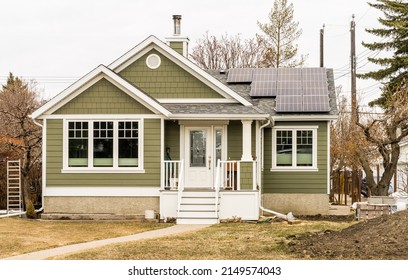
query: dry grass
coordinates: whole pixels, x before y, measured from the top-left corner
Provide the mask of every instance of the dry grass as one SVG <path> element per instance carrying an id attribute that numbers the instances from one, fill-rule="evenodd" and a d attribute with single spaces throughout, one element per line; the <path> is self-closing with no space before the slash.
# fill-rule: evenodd
<path id="1" fill-rule="evenodd" d="M 131 221 L 106 222 L 86 221 L 52 221 L 28 220 L 17 218 L 5 218 L 0 220 L 0 258 L 8 257 L 25 253 L 56 247 L 72 244 L 90 241 L 123 236 L 161 228 L 169 226 L 168 224 L 146 223 Z"/>
<path id="2" fill-rule="evenodd" d="M 340 230 L 351 225 L 350 222 L 304 221 L 299 224 L 289 225 L 285 222 L 269 224 L 258 224 L 238 223 L 220 224 L 195 232 L 182 234 L 170 237 L 110 245 L 60 257 L 54 259 L 79 260 L 89 259 L 96 260 L 122 260 L 137 259 L 160 260 L 196 260 L 219 259 L 294 259 L 284 251 L 286 237 L 290 235 L 298 235 L 324 231 L 328 229 L 333 230 Z"/>

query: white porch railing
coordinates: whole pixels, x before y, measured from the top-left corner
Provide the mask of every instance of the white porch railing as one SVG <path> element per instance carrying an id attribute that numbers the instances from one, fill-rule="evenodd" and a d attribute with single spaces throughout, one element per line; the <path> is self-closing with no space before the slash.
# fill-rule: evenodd
<path id="1" fill-rule="evenodd" d="M 163 189 L 178 189 L 180 186 L 180 184 L 183 179 L 183 160 L 179 160 L 175 161 L 171 160 L 165 160 L 164 163 L 164 172 Z"/>
<path id="2" fill-rule="evenodd" d="M 184 161 L 182 160 L 175 161 L 168 160 L 164 161 L 164 189 L 176 189 L 178 190 L 177 201 L 177 211 L 180 212 L 180 207 L 182 195 L 182 193 L 184 189 Z"/>
<path id="3" fill-rule="evenodd" d="M 215 191 L 215 214 L 216 212 L 218 216 L 219 193 L 221 185 L 221 162 L 219 159 L 217 162 L 216 170 L 216 174 L 214 187 Z"/>
<path id="4" fill-rule="evenodd" d="M 219 161 L 220 175 L 220 184 L 219 182 L 220 189 L 233 190 L 240 190 L 240 161 Z"/>

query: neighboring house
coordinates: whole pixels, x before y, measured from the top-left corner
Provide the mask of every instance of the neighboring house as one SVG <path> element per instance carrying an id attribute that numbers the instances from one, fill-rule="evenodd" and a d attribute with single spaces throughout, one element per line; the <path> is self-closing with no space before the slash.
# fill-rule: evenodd
<path id="1" fill-rule="evenodd" d="M 332 70 L 321 68 L 287 69 L 232 69 L 225 71 L 204 71 L 186 58 L 188 39 L 176 33 L 166 44 L 152 35 L 108 66 L 100 65 L 33 113 L 32 117 L 43 122 L 43 176 L 44 216 L 53 217 L 75 215 L 122 215 L 128 217 L 144 215 L 146 210 L 154 210 L 163 218 L 177 217 L 178 223 L 216 223 L 221 219 L 237 217 L 248 220 L 258 219 L 261 206 L 285 213 L 291 211 L 295 214 L 326 214 L 329 206 L 329 122 L 335 119 L 337 114 Z"/>
<path id="2" fill-rule="evenodd" d="M 408 139 L 403 139 L 400 143 L 400 152 L 396 172 L 395 170 L 397 176 L 394 175 L 390 183 L 390 191 L 401 191 L 408 192 Z M 377 165 L 373 166 L 372 169 L 374 172 L 374 179 L 377 180 L 377 173 L 380 179 L 384 171 L 383 160 L 380 156 L 377 161 Z"/>

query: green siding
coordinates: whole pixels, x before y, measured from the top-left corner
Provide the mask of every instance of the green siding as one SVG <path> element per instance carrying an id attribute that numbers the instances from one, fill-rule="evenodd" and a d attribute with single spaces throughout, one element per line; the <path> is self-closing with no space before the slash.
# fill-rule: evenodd
<path id="1" fill-rule="evenodd" d="M 244 190 L 253 189 L 253 162 L 241 162 L 240 165 L 240 186 L 241 190 Z"/>
<path id="2" fill-rule="evenodd" d="M 107 172 L 94 174 L 90 173 L 86 174 L 70 173 L 60 173 L 63 166 L 63 141 L 62 137 L 63 133 L 62 129 L 63 125 L 63 120 L 47 120 L 47 148 L 46 169 L 47 175 L 46 182 L 47 186 L 136 186 L 149 186 L 156 187 L 160 186 L 160 155 L 161 151 L 160 146 L 160 120 L 156 119 L 144 119 L 144 165 L 145 173 L 116 174 Z"/>
<path id="3" fill-rule="evenodd" d="M 327 122 L 281 122 L 274 125 L 295 126 L 318 126 L 317 134 L 317 162 L 318 172 L 271 172 L 270 170 L 272 166 L 272 129 L 265 129 L 264 154 L 263 188 L 264 193 L 307 193 L 311 194 L 316 193 L 327 193 L 327 159 L 328 155 L 327 150 Z"/>
<path id="4" fill-rule="evenodd" d="M 154 98 L 223 98 L 222 96 L 173 62 L 155 50 L 152 50 L 143 56 L 119 73 L 123 77 Z M 154 53 L 161 57 L 161 65 L 156 69 L 147 68 L 146 61 L 147 56 Z"/>
<path id="5" fill-rule="evenodd" d="M 251 150 L 253 158 L 254 159 L 256 159 L 256 121 L 254 121 L 252 122 L 251 137 Z"/>
<path id="6" fill-rule="evenodd" d="M 178 52 L 179 54 L 183 55 L 183 42 L 170 42 L 170 44 L 169 44 L 171 48 Z"/>
<path id="7" fill-rule="evenodd" d="M 150 110 L 145 107 L 121 90 L 105 79 L 103 78 L 87 89 L 65 105 L 56 111 L 54 114 L 154 114 Z"/>
<path id="8" fill-rule="evenodd" d="M 240 160 L 242 157 L 242 125 L 241 121 L 230 121 L 229 125 L 228 126 L 228 146 L 227 159 L 230 160 Z"/>
<path id="9" fill-rule="evenodd" d="M 180 158 L 180 127 L 178 123 L 173 121 L 165 121 L 165 134 L 164 138 L 165 144 L 165 149 L 170 147 L 170 156 L 172 160 L 179 160 Z"/>

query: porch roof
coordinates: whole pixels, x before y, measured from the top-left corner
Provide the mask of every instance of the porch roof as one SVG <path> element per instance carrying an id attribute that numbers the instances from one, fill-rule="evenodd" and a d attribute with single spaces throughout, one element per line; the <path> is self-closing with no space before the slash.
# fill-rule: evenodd
<path id="1" fill-rule="evenodd" d="M 161 105 L 171 112 L 173 114 L 214 114 L 243 115 L 241 114 L 250 115 L 254 115 L 265 114 L 264 112 L 253 106 L 244 106 L 241 104 L 216 103 L 202 104 L 193 104 L 171 103 L 162 103 Z"/>

